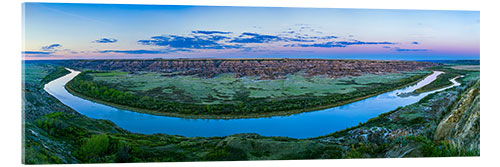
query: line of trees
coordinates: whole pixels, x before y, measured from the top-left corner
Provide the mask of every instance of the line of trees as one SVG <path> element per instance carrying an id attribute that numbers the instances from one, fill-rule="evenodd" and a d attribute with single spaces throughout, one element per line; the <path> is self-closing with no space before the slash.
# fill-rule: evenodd
<path id="1" fill-rule="evenodd" d="M 143 96 L 128 92 L 124 92 L 113 88 L 109 88 L 103 84 L 94 81 L 92 76 L 86 74 L 96 71 L 87 71 L 81 73 L 66 85 L 72 90 L 85 96 L 116 104 L 138 108 L 163 112 L 193 115 L 237 115 L 260 114 L 267 114 L 273 112 L 277 112 L 295 110 L 305 110 L 310 108 L 338 103 L 375 94 L 396 88 L 413 82 L 425 76 L 427 74 L 418 75 L 399 80 L 398 82 L 383 84 L 374 84 L 368 87 L 360 88 L 356 91 L 343 94 L 331 94 L 327 96 L 313 96 L 309 97 L 305 96 L 278 100 L 276 99 L 269 99 L 243 98 L 233 104 L 204 104 L 184 103 L 161 100 L 147 96 Z"/>

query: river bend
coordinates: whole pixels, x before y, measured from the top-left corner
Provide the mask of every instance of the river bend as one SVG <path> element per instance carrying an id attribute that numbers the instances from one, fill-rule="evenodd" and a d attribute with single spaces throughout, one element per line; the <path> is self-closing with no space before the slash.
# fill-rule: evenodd
<path id="1" fill-rule="evenodd" d="M 205 137 L 214 136 L 225 136 L 240 133 L 256 133 L 265 136 L 283 136 L 297 138 L 307 138 L 321 136 L 356 125 L 361 122 L 365 122 L 369 119 L 402 106 L 413 104 L 429 94 L 456 86 L 461 84 L 452 79 L 453 85 L 448 87 L 416 95 L 404 96 L 399 95 L 409 93 L 434 81 L 438 75 L 444 73 L 436 70 L 430 75 L 416 84 L 411 86 L 378 95 L 344 105 L 316 111 L 308 112 L 286 116 L 276 116 L 264 118 L 225 119 L 192 119 L 164 116 L 159 116 L 123 110 L 81 98 L 71 94 L 65 89 L 65 84 L 79 74 L 79 71 L 69 69 L 71 73 L 52 81 L 45 85 L 44 89 L 50 94 L 68 106 L 80 113 L 90 118 L 110 120 L 122 128 L 135 133 L 151 134 L 160 133 L 192 137 L 197 136 Z"/>

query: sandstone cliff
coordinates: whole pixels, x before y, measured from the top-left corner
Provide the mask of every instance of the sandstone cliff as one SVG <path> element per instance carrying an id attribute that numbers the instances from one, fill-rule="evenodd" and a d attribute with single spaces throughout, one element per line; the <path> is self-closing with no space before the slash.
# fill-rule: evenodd
<path id="1" fill-rule="evenodd" d="M 449 140 L 453 146 L 466 149 L 467 150 L 479 149 L 480 143 L 480 92 L 479 81 L 474 86 L 462 95 L 461 99 L 457 102 L 448 115 L 446 115 L 444 119 L 440 121 L 436 129 L 434 137 L 434 141 L 445 140 Z"/>
<path id="2" fill-rule="evenodd" d="M 117 70 L 131 72 L 145 71 L 165 73 L 165 76 L 184 75 L 195 75 L 209 78 L 222 73 L 235 73 L 237 77 L 252 76 L 257 76 L 261 79 L 276 79 L 283 78 L 288 74 L 303 71 L 309 76 L 318 75 L 325 75 L 334 78 L 348 76 L 357 76 L 369 73 L 375 74 L 380 73 L 420 70 L 438 65 L 436 63 L 409 61 L 387 61 L 365 60 L 334 60 L 312 59 L 204 59 L 200 60 L 194 59 L 172 59 L 170 60 L 86 60 L 68 61 L 68 66 L 76 68 L 82 68 L 98 70 Z"/>

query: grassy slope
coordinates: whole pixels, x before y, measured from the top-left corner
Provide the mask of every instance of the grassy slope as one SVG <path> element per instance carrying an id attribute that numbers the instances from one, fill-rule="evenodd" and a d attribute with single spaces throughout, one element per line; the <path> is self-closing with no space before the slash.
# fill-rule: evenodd
<path id="1" fill-rule="evenodd" d="M 43 117 L 44 115 L 55 112 L 64 112 L 72 114 L 77 114 L 75 111 L 64 105 L 44 91 L 43 88 L 42 80 L 51 76 L 60 74 L 55 66 L 44 63 L 26 63 L 24 67 L 23 76 L 23 87 L 22 91 L 23 101 L 23 144 L 24 150 L 23 161 L 30 164 L 47 163 L 76 163 L 78 161 L 68 153 L 72 146 L 61 143 L 59 138 L 55 138 L 49 135 L 46 135 L 46 132 L 33 124 L 34 121 Z"/>
<path id="2" fill-rule="evenodd" d="M 33 121 L 26 122 L 25 133 L 25 162 L 30 164 L 45 163 L 74 163 L 97 162 L 131 162 L 174 161 L 234 160 L 283 159 L 348 158 L 383 157 L 416 156 L 463 156 L 478 155 L 480 152 L 461 152 L 459 148 L 450 145 L 445 141 L 435 143 L 428 139 L 432 135 L 438 121 L 453 109 L 452 104 L 460 99 L 460 94 L 478 80 L 467 75 L 462 86 L 429 96 L 415 104 L 397 109 L 373 119 L 359 126 L 318 138 L 300 140 L 282 137 L 264 137 L 254 134 L 241 134 L 224 137 L 187 137 L 168 135 L 146 135 L 130 133 L 121 129 L 109 121 L 91 119 L 73 112 L 68 108 L 56 113 L 48 114 Z M 52 104 L 42 103 L 48 110 L 61 102 L 56 102 Z M 45 94 L 39 96 L 49 100 L 49 95 Z M 25 99 L 28 103 L 34 99 Z M 388 132 L 392 135 L 381 135 Z M 38 108 L 32 108 L 29 110 L 38 110 Z M 33 92 L 39 94 L 42 92 Z"/>

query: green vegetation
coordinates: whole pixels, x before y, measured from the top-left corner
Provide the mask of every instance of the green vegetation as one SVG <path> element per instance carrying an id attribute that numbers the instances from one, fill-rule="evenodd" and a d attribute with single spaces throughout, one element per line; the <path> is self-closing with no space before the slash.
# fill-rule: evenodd
<path id="1" fill-rule="evenodd" d="M 426 92 L 442 88 L 449 86 L 453 84 L 450 80 L 460 75 L 457 75 L 459 74 L 449 72 L 445 72 L 445 73 L 440 75 L 432 82 L 416 90 L 415 89 L 415 93 L 419 93 Z"/>
<path id="2" fill-rule="evenodd" d="M 465 76 L 457 80 L 463 84 L 457 87 L 429 95 L 414 104 L 397 109 L 381 115 L 357 126 L 328 135 L 310 139 L 297 139 L 282 137 L 265 137 L 254 134 L 239 134 L 223 137 L 185 137 L 174 135 L 157 134 L 149 135 L 131 133 L 120 128 L 110 121 L 93 119 L 88 118 L 73 111 L 43 91 L 40 86 L 40 81 L 53 70 L 54 66 L 33 65 L 25 73 L 24 100 L 25 106 L 24 113 L 27 119 L 23 122 L 23 131 L 24 163 L 31 164 L 82 163 L 139 162 L 203 161 L 222 160 L 253 160 L 308 159 L 359 158 L 461 156 L 479 156 L 480 152 L 476 149 L 468 149 L 471 141 L 479 143 L 479 139 L 470 136 L 479 136 L 479 131 L 461 132 L 456 135 L 464 137 L 455 137 L 448 139 L 432 140 L 437 124 L 452 111 L 460 107 L 476 106 L 480 104 L 458 103 L 460 101 L 473 103 L 465 99 L 468 95 L 464 92 L 474 92 L 469 96 L 479 96 L 479 72 L 469 71 L 457 71 Z M 468 122 L 467 115 L 463 115 L 459 120 Z M 31 69 L 46 69 L 42 71 L 31 72 Z M 458 145 L 457 141 L 465 142 Z"/>
<path id="3" fill-rule="evenodd" d="M 81 163 L 116 162 L 149 162 L 182 161 L 208 161 L 278 159 L 307 159 L 330 158 L 342 158 L 342 148 L 338 146 L 325 144 L 317 142 L 305 140 L 300 140 L 283 137 L 263 137 L 256 134 L 240 134 L 223 137 L 211 137 L 207 138 L 195 137 L 190 138 L 179 136 L 158 134 L 152 135 L 135 134 L 120 130 L 115 125 L 103 120 L 95 120 L 80 116 L 57 112 L 45 115 L 28 128 L 30 129 L 41 128 L 37 135 L 55 139 L 66 144 L 65 149 Z M 60 123 L 44 123 L 48 120 Z M 25 132 L 29 136 L 33 136 L 33 132 Z M 55 162 L 49 160 L 50 164 Z"/>
<path id="4" fill-rule="evenodd" d="M 169 73 L 165 74 L 161 73 L 145 72 L 127 73 L 123 72 L 109 71 L 110 72 L 88 73 L 93 80 L 108 87 L 123 91 L 129 91 L 135 94 L 151 96 L 159 99 L 179 102 L 203 104 L 220 104 L 235 103 L 242 94 L 248 94 L 248 98 L 262 99 L 273 98 L 293 98 L 299 96 L 324 96 L 335 93 L 347 93 L 355 91 L 359 88 L 369 87 L 375 84 L 396 82 L 401 79 L 425 73 L 427 71 L 422 71 L 398 73 L 390 73 L 382 75 L 369 74 L 361 76 L 338 78 L 337 79 L 321 76 L 306 77 L 304 73 L 288 74 L 285 79 L 267 80 L 258 80 L 257 76 L 237 78 L 234 73 L 227 73 L 218 75 L 212 78 L 201 78 L 197 76 L 184 76 L 166 77 Z"/>
<path id="5" fill-rule="evenodd" d="M 452 66 L 451 68 L 459 70 L 465 70 L 474 71 L 478 71 L 480 70 L 480 66 L 478 65 L 460 65 L 456 66 Z"/>
<path id="6" fill-rule="evenodd" d="M 41 80 L 41 84 L 44 85 L 49 82 L 53 80 L 63 76 L 70 73 L 70 71 L 69 71 L 63 67 L 57 66 L 55 70 L 51 72 L 50 73 L 50 74 L 45 77 Z"/>
<path id="7" fill-rule="evenodd" d="M 425 157 L 447 157 L 468 156 L 479 156 L 479 150 L 474 149 L 472 150 L 468 150 L 464 148 L 457 147 L 451 144 L 450 141 L 446 140 L 437 141 L 433 141 L 424 136 L 408 136 L 406 137 L 402 140 L 398 140 L 399 143 L 411 142 L 416 144 L 421 145 L 422 155 Z"/>
<path id="8" fill-rule="evenodd" d="M 334 140 L 342 139 L 342 144 L 350 144 L 350 148 L 345 154 L 345 158 L 363 158 L 386 157 L 445 157 L 468 156 L 480 156 L 479 147 L 479 127 L 476 127 L 469 131 L 462 131 L 460 135 L 453 136 L 448 136 L 448 139 L 431 140 L 435 134 L 437 124 L 447 115 L 453 110 L 460 108 L 472 108 L 479 104 L 457 104 L 458 101 L 472 102 L 469 100 L 464 100 L 467 92 L 472 92 L 472 99 L 479 96 L 479 83 L 477 81 L 464 81 L 460 87 L 452 88 L 442 92 L 438 92 L 427 96 L 414 104 L 397 109 L 380 115 L 356 126 L 324 136 L 318 137 L 313 139 L 320 140 Z M 460 121 L 477 121 L 474 126 L 479 126 L 479 120 L 470 119 L 470 116 L 475 114 L 472 112 L 461 116 Z M 386 136 L 393 139 L 389 142 L 382 140 L 381 135 Z M 360 135 L 366 135 L 366 138 L 359 139 Z M 480 112 L 477 110 L 471 110 L 475 112 Z M 471 149 L 470 145 L 475 145 Z M 462 135 L 468 137 L 459 137 Z M 458 145 L 455 143 L 462 143 Z M 442 106 L 448 106 L 443 108 Z"/>
<path id="9" fill-rule="evenodd" d="M 480 65 L 480 60 L 429 60 L 431 61 L 426 61 L 428 62 L 441 63 L 445 65 Z"/>
<path id="10" fill-rule="evenodd" d="M 107 135 L 92 135 L 91 137 L 86 139 L 86 140 L 75 153 L 77 157 L 85 161 L 90 162 L 94 161 L 96 159 L 100 158 L 105 155 L 106 151 L 108 151 L 110 143 L 109 138 Z"/>
<path id="11" fill-rule="evenodd" d="M 63 67 L 59 66 L 55 66 L 49 63 L 27 63 L 23 64 L 23 74 L 22 72 L 23 83 L 36 84 L 40 84 L 42 88 L 46 83 L 47 83 L 53 80 L 70 73 L 71 72 L 67 70 Z"/>
<path id="12" fill-rule="evenodd" d="M 324 96 L 334 93 L 347 93 L 356 91 L 356 88 L 368 87 L 372 84 L 394 82 L 400 79 L 428 72 L 422 71 L 407 73 L 391 73 L 383 75 L 378 75 L 370 74 L 354 77 L 347 77 L 335 79 L 323 76 L 305 77 L 304 73 L 288 74 L 285 79 L 267 80 L 258 80 L 258 77 L 248 77 L 236 78 L 234 73 L 221 74 L 211 78 L 202 78 L 195 76 L 184 76 L 166 77 L 167 74 L 147 72 L 139 72 L 132 74 L 121 72 L 109 71 L 111 72 L 89 73 L 88 75 L 92 76 L 93 80 L 109 87 L 117 89 L 121 91 L 129 91 L 135 94 L 145 95 L 165 100 L 188 103 L 207 104 L 217 104 L 234 103 L 243 94 L 248 94 L 248 98 L 262 99 L 271 98 L 293 98 L 299 96 Z"/>
<path id="13" fill-rule="evenodd" d="M 445 60 L 441 61 L 436 61 L 436 62 L 446 64 L 443 66 L 439 66 L 430 68 L 434 70 L 444 71 L 445 73 L 439 76 L 436 80 L 429 84 L 421 88 L 416 90 L 415 93 L 420 93 L 434 90 L 438 89 L 452 85 L 452 84 L 449 80 L 458 76 L 464 76 L 456 80 L 459 82 L 478 80 L 479 78 L 480 63 L 479 60 Z"/>
<path id="14" fill-rule="evenodd" d="M 450 80 L 455 77 L 464 76 L 457 79 L 458 82 L 471 81 L 478 80 L 479 78 L 479 71 L 476 71 L 468 69 L 463 69 L 459 68 L 463 65 L 450 65 L 446 66 L 440 66 L 431 68 L 434 70 L 437 70 L 445 72 L 445 73 L 438 76 L 436 80 L 427 85 L 416 90 L 415 89 L 415 93 L 420 93 L 434 90 L 442 88 L 449 86 L 453 84 Z"/>
<path id="15" fill-rule="evenodd" d="M 247 117 L 257 117 L 289 114 L 331 107 L 358 100 L 410 84 L 426 76 L 429 72 L 419 71 L 411 73 L 379 75 L 369 75 L 358 77 L 348 77 L 340 79 L 334 79 L 317 76 L 308 78 L 301 75 L 289 75 L 289 79 L 263 81 L 257 80 L 239 79 L 225 75 L 211 79 L 203 79 L 187 76 L 171 78 L 149 73 L 140 75 L 111 72 L 86 71 L 80 74 L 67 84 L 67 88 L 81 96 L 117 105 L 138 111 L 161 115 L 169 115 L 189 117 L 198 116 L 216 118 Z M 233 92 L 232 98 L 223 99 L 228 103 L 196 103 L 196 100 L 188 100 L 199 98 L 203 91 L 209 90 L 210 85 L 218 85 L 210 91 Z M 141 89 L 148 88 L 146 92 L 131 91 L 109 83 L 110 82 L 118 82 L 128 86 L 131 82 L 136 83 L 141 77 L 143 82 L 148 81 L 148 86 L 143 85 Z M 255 98 L 251 93 L 260 94 L 253 91 L 260 89 L 276 89 L 275 93 L 271 91 L 267 92 L 268 95 L 280 92 L 275 98 Z M 173 96 L 161 89 L 160 82 L 167 88 L 172 89 Z M 309 89 L 310 93 L 302 94 L 296 93 L 302 88 Z M 164 97 L 177 97 L 183 101 L 173 101 Z M 323 96 L 315 96 L 313 92 L 322 92 Z M 300 94 L 283 96 L 284 92 L 291 94 Z M 154 92 L 161 92 L 166 93 L 158 95 Z M 156 82 L 154 77 L 161 77 Z M 335 93 L 325 93 L 330 90 Z M 185 92 L 191 92 L 188 97 Z M 167 84 L 169 83 L 176 84 L 177 86 Z M 181 85 L 186 88 L 180 89 Z M 105 82 L 103 78 L 108 78 Z M 213 98 L 209 92 L 209 97 Z"/>
<path id="16" fill-rule="evenodd" d="M 56 71 L 57 67 L 49 63 L 43 62 L 31 63 L 33 62 L 26 62 L 23 66 L 23 87 L 22 91 L 23 95 L 23 127 L 24 131 L 23 136 L 23 142 L 24 152 L 23 159 L 25 163 L 32 164 L 49 163 L 53 164 L 66 163 L 76 163 L 67 152 L 64 152 L 67 146 L 57 142 L 61 136 L 51 136 L 49 133 L 56 135 L 57 131 L 54 129 L 47 132 L 34 125 L 36 120 L 49 113 L 56 111 L 65 111 L 68 113 L 75 113 L 71 109 L 61 103 L 56 99 L 46 93 L 43 89 L 43 85 L 42 80 Z M 45 124 L 60 126 L 62 122 L 53 120 L 47 120 Z M 47 137 L 41 136 L 40 133 L 47 133 Z M 39 126 L 44 126 L 40 122 Z"/>
<path id="17" fill-rule="evenodd" d="M 45 78 L 50 72 L 55 70 L 55 67 L 45 64 L 25 63 L 23 65 L 22 79 L 23 77 L 23 83 L 34 83 L 41 84 L 44 77 Z"/>
<path id="18" fill-rule="evenodd" d="M 357 133 L 348 133 L 338 136 L 346 139 L 340 144 L 321 142 L 330 136 L 300 140 L 282 137 L 263 137 L 256 134 L 241 134 L 224 137 L 195 137 L 191 138 L 171 135 L 149 135 L 135 134 L 122 131 L 109 121 L 89 119 L 85 117 L 57 112 L 46 115 L 35 122 L 36 128 L 42 128 L 38 135 L 47 135 L 62 141 L 67 144 L 67 148 L 80 163 L 125 162 L 159 162 L 182 161 L 205 161 L 283 159 L 307 159 L 356 158 L 382 157 L 391 151 L 404 149 L 399 146 L 410 146 L 419 150 L 418 156 L 479 156 L 479 150 L 469 150 L 451 145 L 448 141 L 440 141 L 434 142 L 428 139 L 426 134 L 402 136 L 388 142 L 358 140 L 352 137 Z M 417 110 L 419 106 L 430 102 L 431 98 L 418 102 L 422 104 L 396 109 L 388 114 L 384 114 L 364 124 L 349 130 L 353 132 L 357 129 L 362 129 L 374 127 L 379 127 L 383 124 L 390 126 L 401 121 L 375 121 L 377 120 L 395 114 L 409 110 Z M 58 156 L 52 156 L 51 163 L 62 162 Z M 436 94 L 432 98 L 442 98 Z M 432 121 L 424 121 L 428 124 L 432 124 Z M 59 133 L 50 135 L 50 131 Z M 58 123 L 42 123 L 44 122 L 60 122 Z"/>
<path id="19" fill-rule="evenodd" d="M 51 112 L 64 110 L 69 107 L 57 102 L 58 100 L 47 94 L 43 89 L 45 84 L 56 78 L 55 76 L 61 76 L 70 71 L 68 71 L 62 67 L 59 67 L 49 62 L 26 62 L 23 66 L 24 70 L 22 74 L 23 82 L 22 92 L 24 113 L 23 118 L 26 120 L 33 120 L 39 117 Z M 54 104 L 50 108 L 47 104 Z"/>

